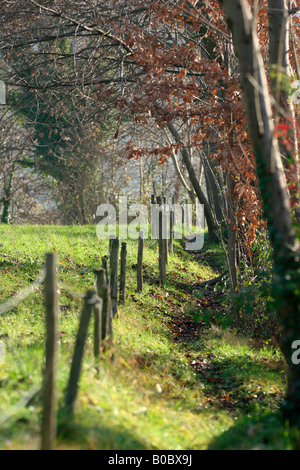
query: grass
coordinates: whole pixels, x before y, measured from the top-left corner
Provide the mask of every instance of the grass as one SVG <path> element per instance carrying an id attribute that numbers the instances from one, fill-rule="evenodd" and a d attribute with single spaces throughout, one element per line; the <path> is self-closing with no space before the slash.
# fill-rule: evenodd
<path id="1" fill-rule="evenodd" d="M 92 329 L 89 334 L 74 417 L 67 422 L 63 417 L 62 408 L 78 324 L 81 305 L 80 295 L 94 286 L 93 270 L 101 265 L 101 256 L 108 254 L 108 241 L 97 240 L 95 227 L 0 226 L 0 260 L 1 280 L 0 301 L 4 301 L 20 289 L 29 285 L 38 274 L 46 252 L 56 250 L 59 256 L 60 306 L 59 331 L 59 355 L 57 367 L 58 409 L 58 449 L 161 450 L 242 449 L 294 449 L 299 447 L 300 433 L 294 429 L 289 429 L 280 422 L 278 409 L 283 398 L 286 382 L 285 372 L 279 352 L 271 348 L 257 349 L 247 339 L 236 335 L 230 330 L 226 305 L 216 301 L 214 294 L 199 291 L 196 285 L 221 273 L 223 260 L 220 248 L 206 243 L 200 261 L 184 251 L 178 241 L 168 267 L 168 281 L 165 287 L 157 286 L 158 268 L 158 255 L 156 243 L 150 240 L 145 242 L 144 267 L 145 280 L 143 293 L 136 292 L 136 275 L 137 241 L 128 241 L 127 305 L 119 308 L 119 318 L 114 319 L 114 349 L 103 355 L 98 369 L 93 356 Z M 6 364 L 0 366 L 0 449 L 38 449 L 40 444 L 41 401 L 39 390 L 41 386 L 44 357 L 44 313 L 42 288 L 39 288 L 16 308 L 0 317 L 0 339 L 6 345 Z"/>

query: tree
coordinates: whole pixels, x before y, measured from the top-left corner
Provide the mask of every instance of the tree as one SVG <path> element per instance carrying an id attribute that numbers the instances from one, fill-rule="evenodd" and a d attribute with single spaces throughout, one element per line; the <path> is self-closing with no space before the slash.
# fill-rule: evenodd
<path id="1" fill-rule="evenodd" d="M 87 103 L 92 103 L 85 116 L 110 116 L 122 128 L 122 119 L 153 129 L 156 125 L 157 134 L 166 133 L 167 143 L 160 138 L 156 149 L 151 143 L 149 154 L 145 148 L 137 148 L 135 141 L 128 145 L 128 156 L 141 157 L 148 154 L 157 156 L 161 165 L 172 157 L 179 180 L 192 197 L 194 193 L 204 205 L 210 233 L 213 239 L 217 234 L 224 242 L 230 275 L 233 311 L 238 322 L 235 298 L 240 282 L 239 264 L 241 251 L 251 260 L 251 247 L 258 229 L 264 227 L 261 192 L 258 183 L 260 176 L 256 171 L 255 151 L 251 148 L 240 84 L 238 62 L 233 52 L 231 36 L 218 1 L 153 0 L 142 5 L 139 0 L 109 2 L 102 0 L 81 2 L 74 0 L 43 2 L 32 0 L 23 4 L 28 9 L 19 9 L 20 3 L 12 0 L 8 7 L 6 3 L 1 7 L 10 23 L 10 29 L 3 24 L 1 35 L 7 62 L 11 64 L 11 51 L 31 51 L 29 62 L 31 71 L 30 78 L 22 76 L 27 69 L 20 65 L 18 72 L 7 77 L 10 84 L 37 93 L 51 93 L 62 101 L 65 94 L 64 106 L 69 120 L 68 110 L 74 109 L 68 103 L 68 99 L 88 95 Z M 257 3 L 260 22 L 256 36 L 268 58 L 268 13 L 266 1 Z M 278 164 L 278 178 L 287 179 L 292 202 L 297 207 L 296 191 L 291 187 L 298 184 L 295 160 L 294 166 Z M 203 165 L 208 195 L 200 183 L 197 169 Z M 279 122 L 276 131 L 284 136 L 284 143 L 288 141 L 286 123 Z M 83 173 L 78 154 L 74 178 Z M 51 70 L 48 81 L 40 77 L 41 70 Z M 177 164 L 178 155 L 185 166 L 185 177 Z M 291 57 L 291 67 L 296 68 L 296 59 Z M 64 128 L 65 121 L 63 116 L 59 127 Z M 69 44 L 67 48 L 58 48 L 63 43 Z M 277 105 L 282 106 L 283 92 Z M 72 159 L 69 152 L 65 162 Z M 283 192 L 277 196 L 282 201 Z M 253 83 L 257 81 L 254 74 Z M 75 109 L 78 102 L 75 98 Z"/>
<path id="2" fill-rule="evenodd" d="M 18 73 L 9 77 L 10 83 L 36 93 L 51 93 L 58 98 L 65 94 L 74 97 L 74 91 L 79 89 L 84 93 L 89 89 L 89 98 L 96 98 L 94 103 L 99 114 L 113 114 L 120 113 L 128 119 L 152 126 L 154 121 L 158 129 L 166 132 L 170 140 L 169 144 L 156 149 L 161 164 L 171 155 L 175 164 L 174 151 L 181 155 L 188 177 L 186 186 L 191 196 L 195 195 L 204 206 L 210 239 L 215 240 L 228 234 L 229 247 L 227 255 L 233 298 L 238 288 L 238 234 L 243 233 L 243 243 L 248 246 L 253 241 L 261 214 L 252 154 L 249 149 L 248 136 L 244 129 L 245 119 L 237 77 L 229 71 L 233 55 L 229 46 L 228 34 L 224 32 L 220 13 L 205 3 L 175 0 L 165 2 L 153 0 L 142 6 L 138 0 L 110 2 L 86 2 L 84 9 L 80 2 L 73 0 L 63 2 L 58 0 L 52 4 L 31 0 L 27 10 L 18 10 L 16 1 L 10 4 L 10 9 L 16 8 L 14 17 L 10 20 L 17 32 L 14 36 L 4 27 L 2 33 L 7 60 L 11 63 L 11 52 L 8 45 L 12 45 L 14 53 L 31 50 L 28 60 L 31 73 L 28 79 L 28 67 L 20 65 Z M 199 183 L 197 169 L 204 160 L 206 165 L 205 177 L 211 175 L 214 189 L 214 198 L 205 194 L 204 185 Z M 51 70 L 50 76 L 41 78 L 41 70 Z M 193 164 L 192 154 L 197 155 L 197 165 Z M 61 49 L 60 44 L 69 43 L 69 48 Z M 213 150 L 207 153 L 207 141 Z M 25 19 L 29 26 L 24 30 Z M 219 194 L 215 191 L 219 184 Z"/>
<path id="3" fill-rule="evenodd" d="M 270 103 L 266 71 L 262 56 L 256 31 L 256 24 L 248 2 L 244 0 L 223 0 L 224 8 L 232 34 L 239 63 L 241 82 L 250 136 L 256 160 L 257 170 L 263 202 L 264 213 L 268 223 L 268 229 L 273 251 L 273 258 L 276 277 L 273 290 L 279 317 L 281 321 L 283 333 L 282 350 L 289 367 L 287 396 L 284 406 L 284 417 L 294 423 L 300 420 L 300 366 L 292 362 L 293 345 L 300 337 L 300 248 L 293 223 L 288 190 L 278 144 L 275 134 L 274 115 Z"/>

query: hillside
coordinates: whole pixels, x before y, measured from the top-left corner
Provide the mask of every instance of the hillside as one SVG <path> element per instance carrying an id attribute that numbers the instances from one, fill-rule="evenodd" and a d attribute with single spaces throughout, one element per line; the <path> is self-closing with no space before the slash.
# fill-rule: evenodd
<path id="1" fill-rule="evenodd" d="M 206 242 L 200 257 L 185 252 L 178 242 L 169 261 L 166 286 L 160 287 L 158 283 L 158 251 L 156 242 L 150 239 L 145 242 L 144 265 L 144 292 L 136 292 L 137 241 L 128 241 L 126 304 L 119 307 L 119 316 L 113 320 L 114 347 L 102 354 L 100 365 L 95 364 L 93 353 L 92 331 L 89 332 L 74 417 L 67 422 L 63 419 L 61 410 L 72 357 L 82 303 L 81 296 L 89 289 L 94 289 L 94 269 L 101 267 L 101 257 L 108 254 L 108 241 L 98 241 L 94 226 L 0 226 L 0 265 L 1 279 L 0 302 L 4 302 L 14 294 L 32 283 L 44 262 L 46 252 L 57 251 L 59 258 L 59 360 L 57 368 L 59 411 L 57 449 L 160 450 L 243 449 L 294 449 L 300 447 L 300 433 L 294 430 L 283 429 L 278 417 L 278 408 L 283 398 L 286 382 L 284 366 L 279 351 L 266 344 L 259 347 L 248 338 L 237 336 L 230 328 L 226 291 L 222 294 L 200 287 L 201 282 L 218 276 L 223 270 L 221 248 Z M 6 364 L 0 365 L 0 449 L 38 449 L 40 445 L 41 402 L 40 393 L 44 360 L 44 343 L 45 325 L 42 287 L 37 287 L 33 293 L 16 307 L 0 316 L 0 339 L 6 347 Z"/>

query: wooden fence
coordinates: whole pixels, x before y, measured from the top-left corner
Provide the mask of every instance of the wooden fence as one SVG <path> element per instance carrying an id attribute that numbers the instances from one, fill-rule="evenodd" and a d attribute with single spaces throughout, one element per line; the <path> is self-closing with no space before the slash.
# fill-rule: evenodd
<path id="1" fill-rule="evenodd" d="M 88 290 L 83 297 L 83 302 L 65 396 L 63 413 L 67 418 L 74 413 L 74 407 L 77 395 L 84 353 L 84 349 L 90 323 L 93 317 L 93 350 L 97 365 L 101 352 L 112 347 L 113 341 L 113 318 L 118 317 L 118 304 L 125 304 L 126 294 L 127 243 L 123 241 L 121 245 L 120 274 L 120 284 L 119 281 L 119 252 L 120 244 L 118 238 L 110 238 L 109 243 L 109 256 L 102 256 L 102 268 L 94 271 L 95 279 L 95 290 Z M 55 448 L 57 424 L 56 369 L 57 360 L 58 316 L 59 312 L 57 270 L 57 256 L 55 252 L 46 254 L 44 275 L 39 277 L 35 285 L 44 284 L 45 320 L 46 331 L 45 350 L 45 366 L 43 375 L 42 400 L 41 450 L 50 450 Z M 168 251 L 173 254 L 173 236 L 174 218 L 171 210 L 170 217 L 170 223 L 166 224 L 167 211 L 161 206 L 163 198 L 157 196 L 156 201 L 159 212 L 158 242 L 159 248 L 159 280 L 161 285 L 166 282 L 166 266 L 168 262 Z M 137 265 L 137 292 L 143 292 L 143 269 L 144 233 L 140 232 L 138 242 Z M 6 313 L 17 305 L 35 289 L 29 288 L 22 291 L 0 307 L 0 314 Z M 166 228 L 169 224 L 169 237 L 166 236 Z M 106 263 L 109 257 L 109 271 Z"/>

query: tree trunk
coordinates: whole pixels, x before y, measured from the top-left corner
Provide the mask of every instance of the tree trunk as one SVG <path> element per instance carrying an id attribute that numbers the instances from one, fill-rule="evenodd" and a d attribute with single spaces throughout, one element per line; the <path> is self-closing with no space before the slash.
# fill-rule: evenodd
<path id="1" fill-rule="evenodd" d="M 217 220 L 219 225 L 221 226 L 223 219 L 221 193 L 216 174 L 216 166 L 215 162 L 211 162 L 208 160 L 209 156 L 205 153 L 202 160 L 203 162 L 205 177 L 209 202 L 214 211 Z"/>
<path id="2" fill-rule="evenodd" d="M 9 174 L 8 178 L 8 182 L 6 186 L 5 184 L 4 191 L 4 195 L 2 200 L 3 202 L 3 208 L 1 216 L 1 223 L 6 224 L 10 223 L 9 222 L 9 212 L 12 201 L 12 197 L 13 191 L 12 192 L 13 186 L 13 181 L 14 171 L 13 171 Z"/>
<path id="3" fill-rule="evenodd" d="M 268 228 L 273 251 L 273 256 L 276 279 L 274 286 L 273 293 L 282 327 L 283 340 L 282 345 L 282 350 L 289 367 L 288 378 L 288 389 L 283 408 L 284 418 L 292 422 L 300 421 L 300 365 L 294 364 L 292 358 L 294 341 L 300 340 L 300 264 L 299 260 L 300 252 L 295 232 L 292 225 L 291 211 L 288 192 L 278 145 L 274 137 L 274 124 L 272 111 L 269 99 L 267 79 L 256 31 L 256 26 L 248 2 L 244 0 L 222 0 L 228 21 L 233 34 L 233 38 L 239 62 L 240 76 L 250 135 L 256 160 L 257 170 L 263 202 L 264 213 L 268 223 Z"/>
<path id="4" fill-rule="evenodd" d="M 235 327 L 240 327 L 240 320 L 239 311 L 236 299 L 236 297 L 239 288 L 238 283 L 238 271 L 237 256 L 238 236 L 234 203 L 233 204 L 234 183 L 232 175 L 228 174 L 228 221 L 227 225 L 228 231 L 228 262 L 230 281 L 231 305 L 231 312 L 233 320 Z"/>
<path id="5" fill-rule="evenodd" d="M 273 97 L 275 100 L 274 111 L 276 124 L 279 124 L 280 119 L 287 123 L 293 130 L 293 138 L 291 150 L 287 151 L 286 146 L 279 141 L 279 147 L 283 164 L 286 169 L 290 168 L 291 159 L 298 163 L 299 159 L 297 131 L 297 122 L 293 105 L 289 97 L 289 91 L 286 82 L 287 77 L 293 76 L 289 57 L 290 51 L 289 40 L 291 25 L 289 10 L 290 1 L 286 0 L 272 0 L 268 6 L 269 30 L 269 61 L 271 73 L 270 84 Z M 299 204 L 295 204 L 294 211 L 299 224 L 300 222 L 300 209 Z M 300 182 L 298 181 L 294 190 L 290 190 L 295 194 L 297 201 L 300 190 Z"/>
<path id="6" fill-rule="evenodd" d="M 200 186 L 198 179 L 193 167 L 187 148 L 183 144 L 181 151 L 184 163 L 188 172 L 189 178 L 197 197 L 199 201 L 204 207 L 204 212 L 207 224 L 208 229 L 209 237 L 211 241 L 218 241 L 218 226 L 212 210 L 206 197 Z M 178 143 L 182 142 L 181 136 L 173 124 L 169 122 L 168 127 L 176 142 Z"/>

